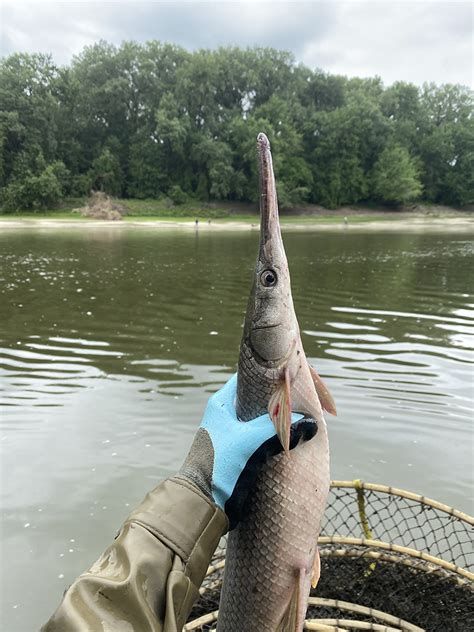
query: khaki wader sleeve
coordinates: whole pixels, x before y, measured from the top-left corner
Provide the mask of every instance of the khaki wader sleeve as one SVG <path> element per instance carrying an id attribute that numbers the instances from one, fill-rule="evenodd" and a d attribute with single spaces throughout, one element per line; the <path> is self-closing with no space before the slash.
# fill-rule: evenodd
<path id="1" fill-rule="evenodd" d="M 228 523 L 226 515 L 189 482 L 173 477 L 163 482 L 148 494 L 142 503 L 127 519 L 114 542 L 88 571 L 79 576 L 65 593 L 58 609 L 42 629 L 43 632 L 96 632 L 180 632 L 196 599 L 211 558 L 222 535 L 227 531 Z"/>

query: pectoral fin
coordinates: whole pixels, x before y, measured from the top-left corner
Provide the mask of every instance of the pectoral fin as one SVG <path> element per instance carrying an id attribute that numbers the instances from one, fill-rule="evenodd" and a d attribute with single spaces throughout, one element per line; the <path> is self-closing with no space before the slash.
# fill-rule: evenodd
<path id="1" fill-rule="evenodd" d="M 289 449 L 291 422 L 291 404 L 290 383 L 289 370 L 285 367 L 283 379 L 275 392 L 270 399 L 268 409 L 270 417 L 275 427 L 276 432 L 284 449 L 288 455 Z"/>
<path id="2" fill-rule="evenodd" d="M 302 629 L 306 612 L 304 600 L 301 598 L 304 592 L 304 584 L 306 573 L 305 568 L 300 568 L 298 574 L 290 602 L 281 622 L 278 632 L 297 632 Z"/>
<path id="3" fill-rule="evenodd" d="M 311 375 L 323 410 L 324 410 L 333 415 L 337 415 L 336 406 L 334 400 L 327 387 L 319 375 L 313 367 L 309 366 Z"/>

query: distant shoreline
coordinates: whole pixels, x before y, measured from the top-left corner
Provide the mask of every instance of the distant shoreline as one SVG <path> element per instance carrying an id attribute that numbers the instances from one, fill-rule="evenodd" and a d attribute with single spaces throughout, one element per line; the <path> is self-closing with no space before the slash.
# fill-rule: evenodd
<path id="1" fill-rule="evenodd" d="M 171 218 L 137 218 L 129 217 L 123 221 L 92 220 L 80 218 L 63 219 L 41 218 L 18 218 L 3 216 L 0 220 L 0 231 L 25 228 L 48 229 L 68 228 L 75 229 L 119 229 L 136 228 L 152 230 L 180 229 L 206 231 L 246 231 L 259 229 L 258 216 L 253 220 L 224 220 L 220 219 L 200 220 L 196 226 L 195 220 L 186 219 L 178 220 Z M 338 221 L 315 217 L 292 217 L 290 222 L 287 218 L 282 217 L 281 226 L 283 231 L 317 230 L 322 231 L 369 231 L 454 232 L 464 230 L 474 233 L 474 216 L 432 217 L 425 215 L 414 215 L 410 217 L 399 217 L 395 215 L 381 220 L 379 216 L 354 221 L 355 217 L 349 215 L 346 220 L 338 215 Z"/>

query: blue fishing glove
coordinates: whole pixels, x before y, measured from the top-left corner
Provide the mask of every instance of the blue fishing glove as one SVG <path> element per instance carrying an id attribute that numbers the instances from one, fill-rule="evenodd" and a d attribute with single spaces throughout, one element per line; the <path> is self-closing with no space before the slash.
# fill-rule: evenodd
<path id="1" fill-rule="evenodd" d="M 274 426 L 268 413 L 247 422 L 238 420 L 235 408 L 237 381 L 235 374 L 220 390 L 210 397 L 199 429 L 183 466 L 178 475 L 194 483 L 215 503 L 227 513 L 231 529 L 238 523 L 252 481 L 263 463 L 270 457 L 282 452 L 283 448 L 276 434 Z M 294 448 L 301 440 L 305 441 L 310 439 L 317 433 L 317 425 L 315 421 L 300 414 L 293 413 L 290 440 L 290 449 Z"/>

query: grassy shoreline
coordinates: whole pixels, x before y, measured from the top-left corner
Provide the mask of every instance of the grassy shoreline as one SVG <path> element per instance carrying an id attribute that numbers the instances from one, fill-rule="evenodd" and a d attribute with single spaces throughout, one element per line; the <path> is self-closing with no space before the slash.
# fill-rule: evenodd
<path id="1" fill-rule="evenodd" d="M 84 200 L 71 199 L 65 201 L 61 208 L 39 212 L 20 212 L 9 214 L 0 214 L 0 228 L 40 227 L 47 228 L 66 226 L 77 227 L 123 227 L 140 226 L 160 228 L 172 227 L 195 228 L 198 219 L 200 229 L 258 229 L 259 217 L 254 205 L 238 203 L 187 204 L 170 208 L 161 200 L 123 200 L 129 212 L 121 221 L 98 220 L 83 216 L 74 209 L 84 204 Z M 287 229 L 309 229 L 313 227 L 322 229 L 361 228 L 412 229 L 417 230 L 430 228 L 452 230 L 457 228 L 474 227 L 474 213 L 451 208 L 429 205 L 421 205 L 410 209 L 395 210 L 364 207 L 352 207 L 337 209 L 330 211 L 321 207 L 311 206 L 282 212 L 280 217 L 282 228 Z"/>
<path id="2" fill-rule="evenodd" d="M 259 215 L 234 214 L 224 217 L 200 217 L 197 213 L 182 216 L 166 215 L 161 216 L 141 215 L 126 215 L 121 221 L 101 220 L 70 213 L 53 211 L 42 213 L 20 213 L 5 215 L 0 215 L 0 222 L 28 222 L 43 223 L 58 221 L 62 223 L 76 223 L 83 224 L 87 223 L 102 224 L 115 224 L 119 225 L 139 223 L 195 223 L 197 219 L 200 225 L 209 224 L 222 224 L 237 223 L 254 224 L 259 222 Z M 297 215 L 293 216 L 280 216 L 281 224 L 295 224 L 344 223 L 344 218 L 339 215 Z M 358 215 L 353 215 L 347 218 L 347 223 L 356 223 L 374 221 L 396 221 L 407 219 L 406 215 L 398 214 L 383 216 L 365 213 Z M 413 215 L 409 217 L 423 217 Z"/>
<path id="3" fill-rule="evenodd" d="M 110 221 L 92 220 L 87 218 L 73 219 L 41 219 L 27 218 L 7 220 L 0 218 L 0 232 L 10 230 L 27 229 L 50 230 L 61 229 L 84 230 L 112 230 L 116 231 L 129 230 L 179 230 L 220 231 L 259 231 L 259 223 L 253 219 L 238 217 L 229 220 L 225 219 L 212 220 L 211 222 L 200 222 L 196 228 L 195 219 L 185 218 L 149 218 L 137 217 L 119 221 Z M 469 218 L 463 217 L 438 218 L 416 217 L 395 219 L 386 217 L 382 222 L 379 218 L 359 217 L 357 221 L 351 221 L 347 223 L 340 221 L 325 221 L 325 218 L 290 218 L 281 222 L 281 226 L 283 231 L 379 231 L 439 232 L 443 233 L 452 232 L 474 233 L 474 217 Z"/>

